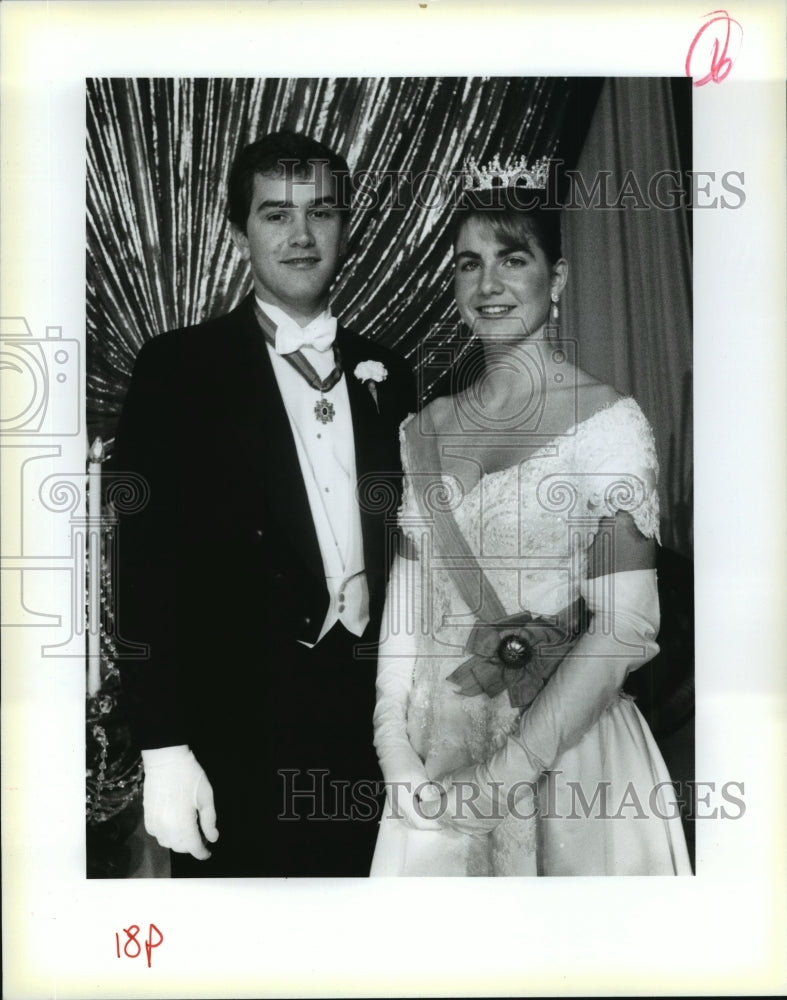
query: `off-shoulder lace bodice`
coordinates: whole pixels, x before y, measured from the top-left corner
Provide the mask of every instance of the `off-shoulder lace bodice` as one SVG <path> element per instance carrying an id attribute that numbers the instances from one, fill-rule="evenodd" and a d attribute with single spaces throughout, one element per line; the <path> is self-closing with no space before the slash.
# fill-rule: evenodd
<path id="1" fill-rule="evenodd" d="M 656 486 L 658 467 L 652 429 L 633 398 L 621 398 L 574 426 L 518 464 L 483 476 L 473 489 L 464 494 L 456 478 L 442 477 L 455 521 L 509 616 L 522 610 L 552 615 L 576 599 L 586 574 L 588 553 L 601 518 L 627 510 L 645 537 L 658 537 L 659 506 Z M 456 767 L 456 759 L 480 761 L 499 745 L 518 717 L 504 694 L 494 699 L 457 697 L 445 678 L 464 657 L 464 644 L 475 619 L 457 590 L 452 577 L 429 547 L 428 534 L 422 530 L 425 520 L 414 495 L 404 447 L 406 479 L 400 522 L 420 551 L 432 628 L 421 639 L 410 709 L 410 738 L 418 751 L 438 772 L 446 763 Z"/>
<path id="2" fill-rule="evenodd" d="M 561 727 L 561 711 L 569 719 L 582 712 L 593 691 L 574 685 L 586 663 L 561 676 L 562 664 L 522 719 L 506 695 L 462 697 L 446 678 L 467 656 L 464 645 L 476 619 L 443 562 L 432 537 L 435 521 L 425 503 L 449 504 L 457 527 L 496 593 L 506 617 L 522 610 L 551 615 L 591 590 L 587 585 L 588 554 L 602 519 L 627 510 L 645 537 L 658 537 L 657 461 L 652 430 L 633 398 L 622 398 L 593 414 L 513 466 L 487 474 L 464 493 L 458 480 L 433 469 L 415 469 L 410 461 L 426 463 L 430 438 L 418 439 L 419 423 L 402 426 L 405 488 L 399 524 L 410 540 L 408 558 L 396 564 L 422 582 L 412 587 L 416 629 L 415 656 L 408 696 L 403 704 L 409 745 L 420 757 L 427 774 L 434 779 L 489 759 L 505 744 L 516 745 L 533 719 L 544 746 Z M 400 820 L 382 824 L 379 858 L 396 857 L 397 874 L 519 875 L 592 873 L 657 874 L 690 871 L 679 820 L 625 823 L 570 818 L 576 784 L 590 797 L 602 784 L 618 794 L 634 785 L 644 791 L 670 782 L 645 723 L 630 700 L 618 696 L 576 742 L 566 745 L 550 766 L 566 819 L 543 818 L 543 786 L 519 789 L 523 796 L 486 837 L 468 836 L 451 829 L 428 832 L 407 829 Z M 563 676 L 562 701 L 548 694 Z M 472 606 L 473 587 L 462 588 Z M 472 571 L 480 598 L 481 577 Z M 570 696 L 580 692 L 581 704 Z"/>

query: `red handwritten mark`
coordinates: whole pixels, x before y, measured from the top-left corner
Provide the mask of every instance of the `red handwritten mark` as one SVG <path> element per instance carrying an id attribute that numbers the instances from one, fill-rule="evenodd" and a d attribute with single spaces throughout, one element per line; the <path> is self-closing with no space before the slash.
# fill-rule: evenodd
<path id="1" fill-rule="evenodd" d="M 689 48 L 685 64 L 686 76 L 693 77 L 692 62 L 697 48 L 701 41 L 706 45 L 708 41 L 712 42 L 710 53 L 710 70 L 705 76 L 694 81 L 694 86 L 702 86 L 712 81 L 718 84 L 728 76 L 732 68 L 733 60 L 728 54 L 732 24 L 739 30 L 738 50 L 743 39 L 743 29 L 739 22 L 730 16 L 726 10 L 718 10 L 707 13 L 706 17 L 710 18 L 697 33 Z M 707 38 L 702 37 L 713 28 Z"/>
<path id="2" fill-rule="evenodd" d="M 120 935 L 115 932 L 117 958 L 125 957 L 133 959 L 139 957 L 142 953 L 142 946 L 137 938 L 140 931 L 139 925 L 133 924 L 126 928 L 122 929 L 127 938 L 121 949 Z M 148 968 L 151 968 L 151 958 L 153 949 L 159 947 L 165 938 L 155 924 L 149 923 L 148 937 L 143 940 Z M 158 940 L 154 940 L 153 936 L 154 932 L 158 936 Z"/>

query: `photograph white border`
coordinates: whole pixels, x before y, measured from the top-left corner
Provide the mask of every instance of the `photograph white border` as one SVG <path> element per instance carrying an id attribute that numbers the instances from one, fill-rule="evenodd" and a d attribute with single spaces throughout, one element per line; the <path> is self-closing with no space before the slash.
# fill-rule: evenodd
<path id="1" fill-rule="evenodd" d="M 743 41 L 727 78 L 693 89 L 693 169 L 744 172 L 745 204 L 736 211 L 694 211 L 695 519 L 698 780 L 744 782 L 746 811 L 740 820 L 697 820 L 697 876 L 681 879 L 317 880 L 87 880 L 84 876 L 84 662 L 40 656 L 51 629 L 5 628 L 2 712 L 4 996 L 14 998 L 438 995 L 779 994 L 787 984 L 785 969 L 785 641 L 781 625 L 785 598 L 785 264 L 784 9 L 782 3 L 758 2 L 728 8 L 743 26 Z M 81 343 L 81 387 L 85 385 L 85 78 L 187 76 L 683 75 L 687 51 L 708 12 L 702 4 L 400 2 L 401 3 L 6 3 L 2 4 L 2 220 L 2 316 L 24 316 L 36 338 L 53 325 Z M 3 437 L 3 579 L 19 572 L 13 545 L 30 504 L 16 477 L 19 452 Z M 153 921 L 166 937 L 151 963 L 116 958 L 114 932 Z M 26 596 L 33 609 L 66 615 L 71 597 L 59 573 L 45 573 Z M 85 422 L 78 434 L 58 439 L 51 470 L 70 474 L 85 469 Z M 66 542 L 43 517 L 32 533 L 59 553 Z"/>

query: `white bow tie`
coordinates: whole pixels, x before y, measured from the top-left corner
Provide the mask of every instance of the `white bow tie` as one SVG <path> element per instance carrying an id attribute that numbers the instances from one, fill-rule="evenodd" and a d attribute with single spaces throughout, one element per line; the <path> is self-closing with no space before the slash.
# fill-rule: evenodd
<path id="1" fill-rule="evenodd" d="M 284 355 L 297 351 L 303 347 L 311 347 L 322 353 L 328 351 L 332 346 L 336 335 L 337 321 L 335 317 L 326 314 L 322 314 L 313 320 L 305 327 L 301 327 L 294 321 L 288 317 L 277 324 L 275 339 L 275 349 L 278 354 Z"/>

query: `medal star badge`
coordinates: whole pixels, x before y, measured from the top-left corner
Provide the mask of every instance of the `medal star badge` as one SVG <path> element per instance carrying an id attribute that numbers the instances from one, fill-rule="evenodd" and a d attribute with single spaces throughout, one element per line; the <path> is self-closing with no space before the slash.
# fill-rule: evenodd
<path id="1" fill-rule="evenodd" d="M 333 404 L 328 399 L 321 397 L 315 404 L 314 411 L 316 419 L 323 424 L 326 424 L 333 421 L 335 413 L 335 409 Z"/>

